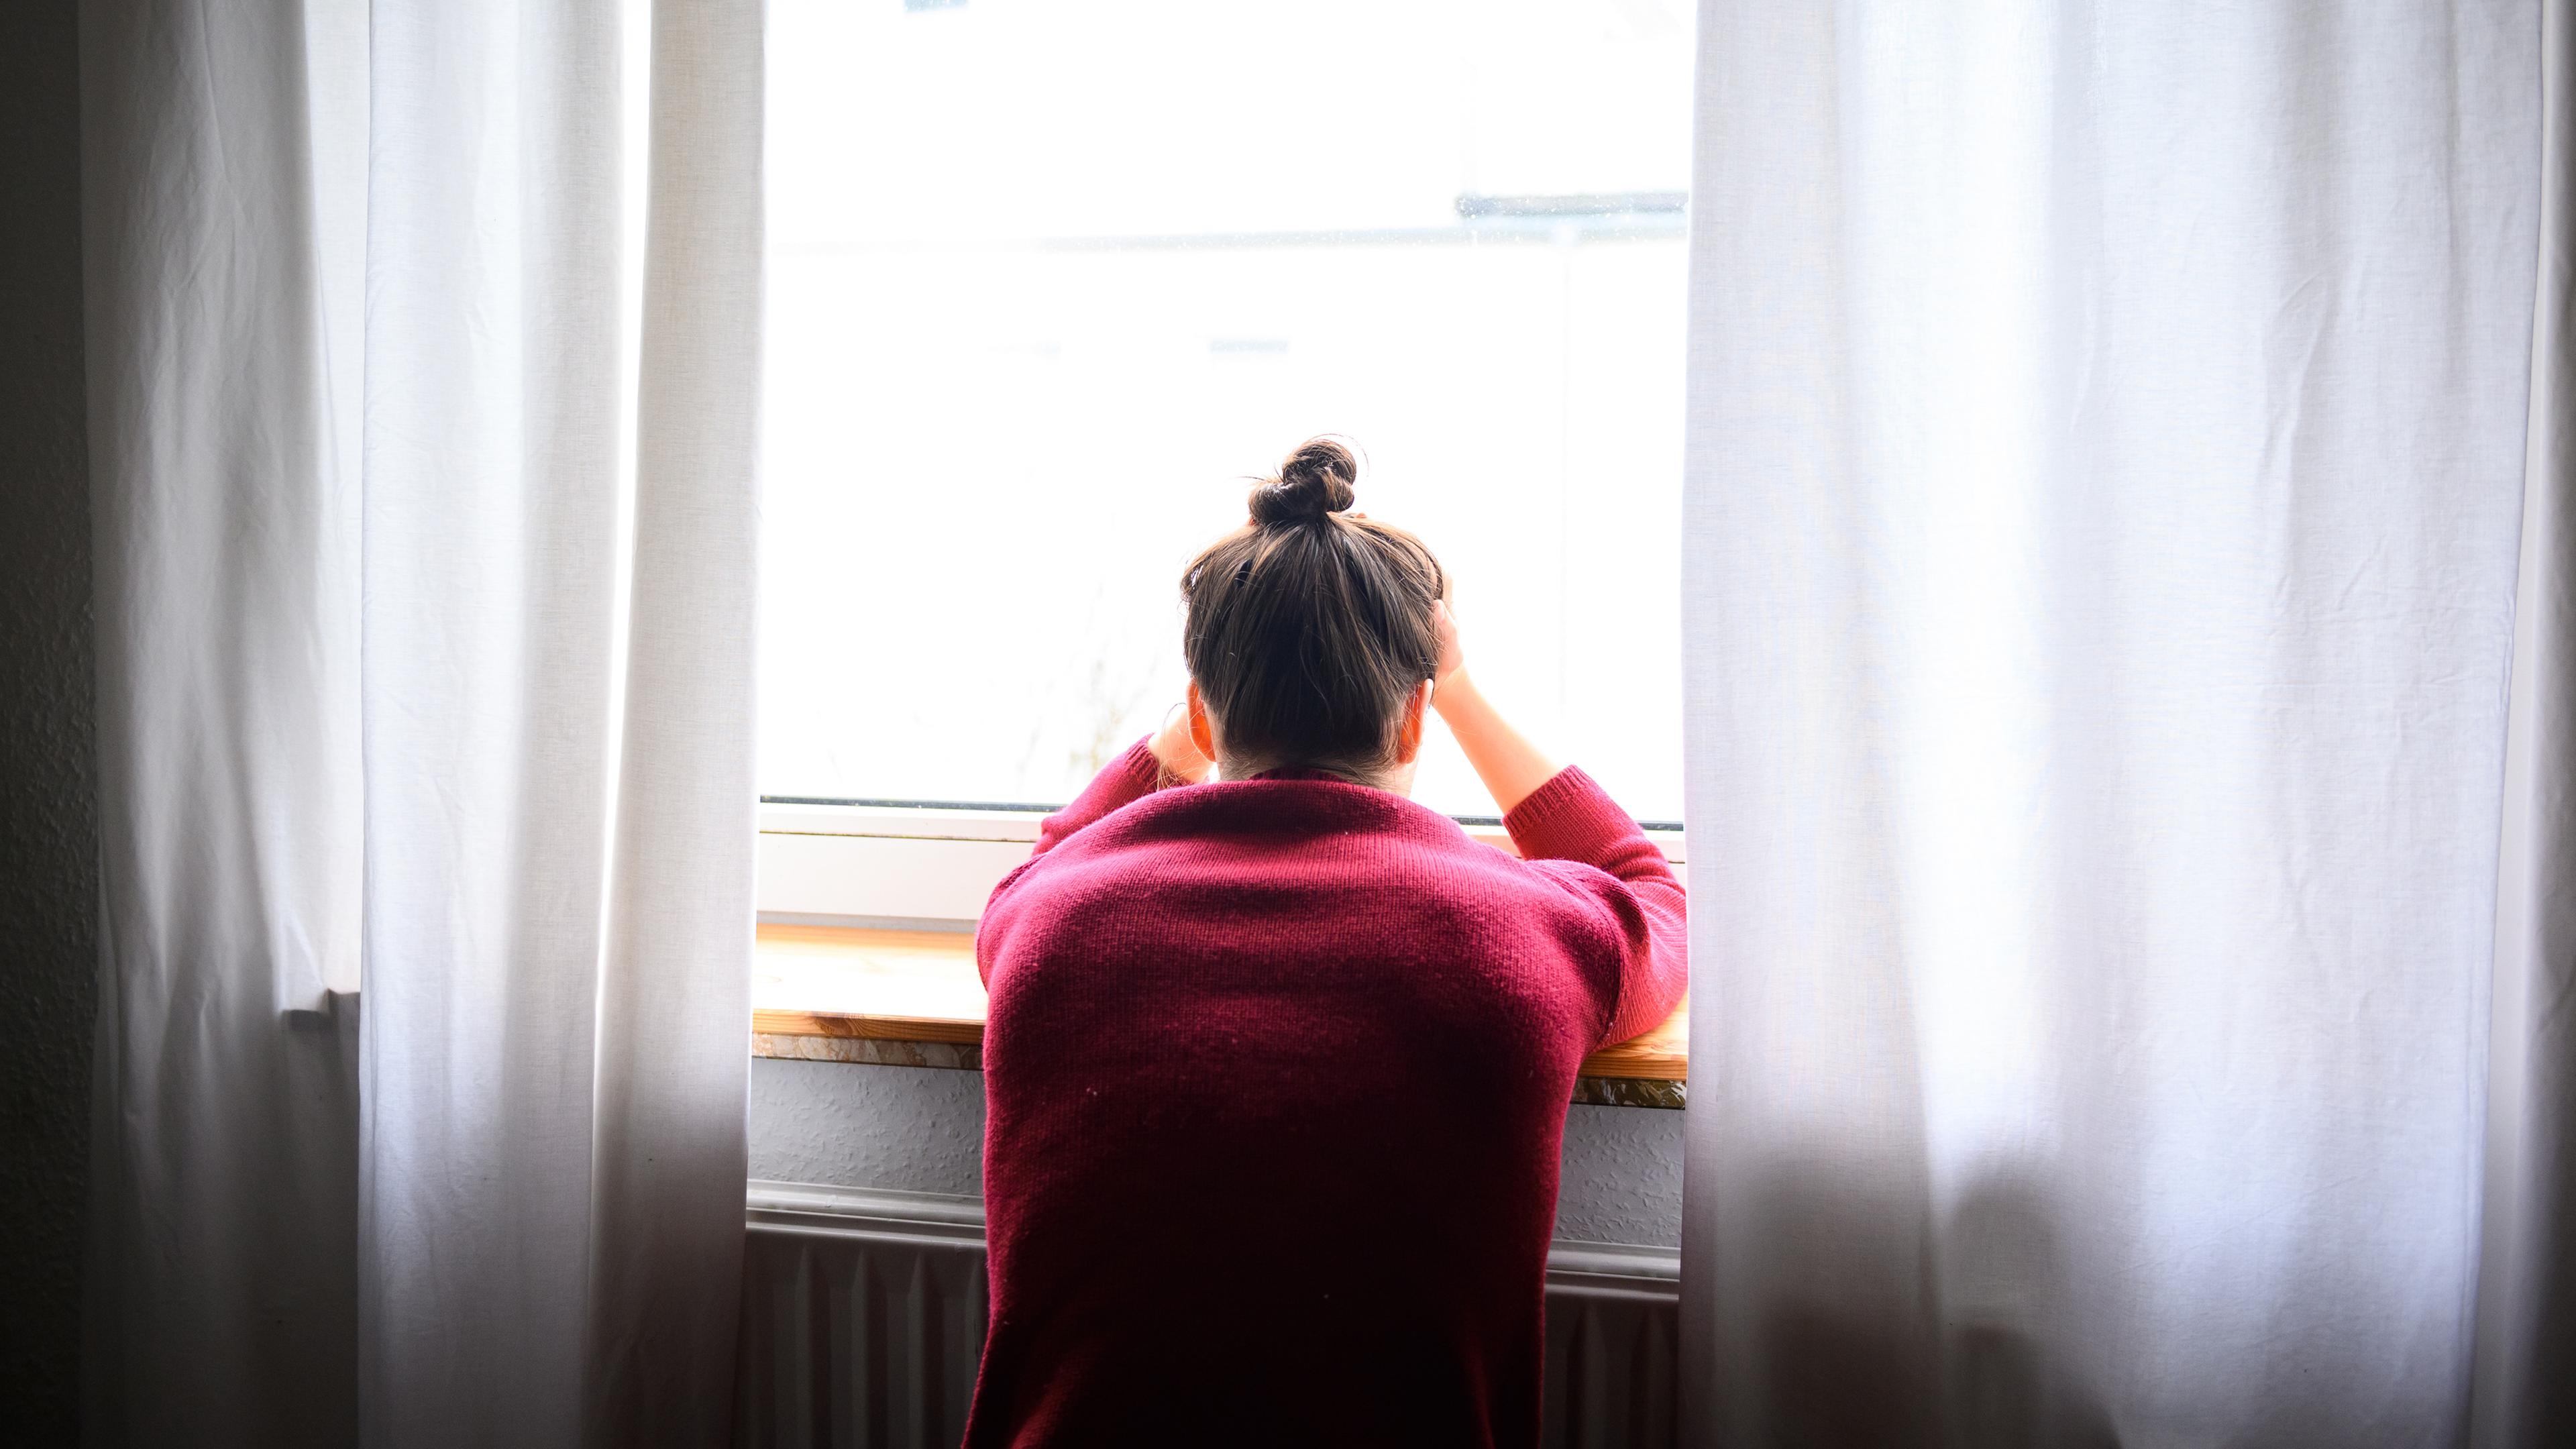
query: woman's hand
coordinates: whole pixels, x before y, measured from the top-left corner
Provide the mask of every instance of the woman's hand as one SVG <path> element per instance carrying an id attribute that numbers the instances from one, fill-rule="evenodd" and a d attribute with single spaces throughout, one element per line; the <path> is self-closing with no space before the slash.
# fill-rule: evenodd
<path id="1" fill-rule="evenodd" d="M 1213 764 L 1198 748 L 1192 735 L 1190 715 L 1186 705 L 1176 705 L 1167 715 L 1165 722 L 1150 742 L 1148 747 L 1165 775 L 1187 784 L 1201 783 L 1207 776 Z"/>
<path id="2" fill-rule="evenodd" d="M 1466 670 L 1456 621 L 1445 599 L 1435 604 L 1435 623 L 1440 650 L 1433 686 L 1432 707 L 1439 713 L 1497 805 L 1505 815 L 1556 774 L 1559 767 L 1503 719 L 1494 706 L 1481 695 Z"/>
<path id="3" fill-rule="evenodd" d="M 1434 621 L 1439 650 L 1433 678 L 1435 696 L 1463 666 L 1463 657 L 1456 620 L 1445 598 L 1435 602 Z"/>

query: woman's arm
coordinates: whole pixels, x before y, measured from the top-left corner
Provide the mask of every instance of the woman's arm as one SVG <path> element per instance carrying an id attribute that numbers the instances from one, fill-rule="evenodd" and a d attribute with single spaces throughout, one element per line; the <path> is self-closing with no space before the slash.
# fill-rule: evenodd
<path id="1" fill-rule="evenodd" d="M 1559 772 L 1559 766 L 1510 725 L 1478 690 L 1464 666 L 1456 622 L 1445 600 L 1435 606 L 1441 653 L 1431 701 L 1501 811 L 1506 815 Z"/>
<path id="2" fill-rule="evenodd" d="M 1505 817 L 1506 827 L 1526 861 L 1573 893 L 1597 903 L 1617 929 L 1622 945 L 1617 995 L 1600 1041 L 1604 1045 L 1628 1040 L 1661 1024 L 1688 988 L 1686 902 L 1684 888 L 1660 850 L 1617 803 L 1579 768 L 1567 767 L 1524 797 Z"/>
<path id="3" fill-rule="evenodd" d="M 1030 858 L 1040 857 L 1079 830 L 1158 788 L 1158 770 L 1145 741 L 1140 741 L 1102 769 L 1073 801 L 1044 819 Z"/>
<path id="4" fill-rule="evenodd" d="M 1190 738 L 1187 716 L 1177 711 L 1156 734 L 1138 742 L 1104 768 L 1073 802 L 1043 820 L 1031 860 L 1041 856 L 1079 830 L 1126 805 L 1160 789 L 1203 780 L 1211 767 Z"/>
<path id="5" fill-rule="evenodd" d="M 1432 701 L 1505 817 L 1506 827 L 1523 855 L 1577 893 L 1596 899 L 1616 922 L 1624 943 L 1618 993 L 1602 1043 L 1625 1041 L 1662 1023 L 1687 988 L 1687 935 L 1684 890 L 1665 859 L 1628 814 L 1579 768 L 1561 768 L 1503 719 L 1475 687 L 1464 666 L 1456 622 L 1445 601 L 1436 606 L 1442 648 Z M 1554 861 L 1574 861 L 1591 869 L 1567 872 Z"/>
<path id="6" fill-rule="evenodd" d="M 1203 760 L 1194 771 L 1188 760 L 1197 754 L 1192 747 L 1187 757 L 1177 753 L 1171 743 L 1172 728 L 1168 725 L 1155 736 L 1140 740 L 1101 770 L 1072 802 L 1044 819 L 1029 857 L 1001 880 L 987 898 L 984 922 L 992 921 L 995 906 L 1036 861 L 1081 830 L 1123 807 L 1169 785 L 1194 782 L 1206 774 Z M 979 975 L 990 970 L 990 942 L 980 924 L 976 937 Z M 1186 720 L 1182 723 L 1181 745 L 1187 746 Z"/>

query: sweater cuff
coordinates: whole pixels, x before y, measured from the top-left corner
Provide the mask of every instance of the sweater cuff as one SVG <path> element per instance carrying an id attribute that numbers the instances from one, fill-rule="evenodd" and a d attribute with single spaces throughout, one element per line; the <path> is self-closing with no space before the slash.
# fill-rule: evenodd
<path id="1" fill-rule="evenodd" d="M 1642 833 L 1636 822 L 1589 776 L 1577 766 L 1567 766 L 1504 815 L 1504 826 L 1524 858 L 1599 861 L 1617 844 Z"/>
<path id="2" fill-rule="evenodd" d="M 1116 761 L 1118 768 L 1134 783 L 1136 799 L 1163 787 L 1165 778 L 1159 762 L 1151 751 L 1151 736 L 1139 740 Z"/>

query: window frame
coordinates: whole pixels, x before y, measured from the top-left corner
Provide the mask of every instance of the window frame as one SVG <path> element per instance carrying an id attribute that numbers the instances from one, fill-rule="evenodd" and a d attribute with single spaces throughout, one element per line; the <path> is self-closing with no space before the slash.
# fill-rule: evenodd
<path id="1" fill-rule="evenodd" d="M 757 808 L 755 908 L 762 922 L 928 929 L 971 930 L 993 888 L 1009 871 L 1027 859 L 1049 808 L 955 803 L 851 802 L 763 797 Z M 1677 868 L 1686 862 L 1684 832 L 1659 825 L 1649 825 L 1645 833 Z M 1493 817 L 1463 817 L 1461 824 L 1471 838 L 1510 851 L 1509 836 Z"/>

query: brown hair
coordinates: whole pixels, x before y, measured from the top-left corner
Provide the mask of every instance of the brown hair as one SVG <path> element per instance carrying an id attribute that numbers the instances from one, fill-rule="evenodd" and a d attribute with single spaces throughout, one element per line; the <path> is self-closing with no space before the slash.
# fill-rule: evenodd
<path id="1" fill-rule="evenodd" d="M 1436 673 L 1439 645 L 1433 606 L 1445 595 L 1445 576 L 1429 549 L 1405 531 L 1350 514 L 1359 465 L 1340 440 L 1321 436 L 1298 447 L 1249 494 L 1250 523 L 1200 553 L 1183 575 L 1185 657 L 1191 674 L 1219 725 L 1229 770 L 1314 769 L 1366 782 L 1392 764 L 1397 731 L 1411 692 Z"/>

